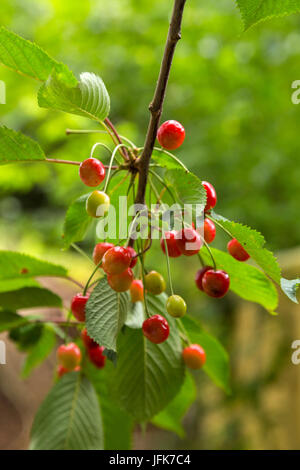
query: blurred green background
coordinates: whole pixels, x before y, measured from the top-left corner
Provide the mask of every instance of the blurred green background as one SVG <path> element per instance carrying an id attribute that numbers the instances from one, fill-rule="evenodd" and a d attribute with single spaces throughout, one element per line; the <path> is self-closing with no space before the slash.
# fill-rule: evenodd
<path id="1" fill-rule="evenodd" d="M 239 13 L 233 0 L 188 0 L 184 16 L 182 37 L 175 54 L 162 120 L 178 119 L 186 128 L 186 141 L 177 154 L 200 178 L 212 182 L 218 193 L 218 212 L 231 219 L 242 222 L 262 232 L 268 241 L 268 247 L 274 251 L 293 249 L 299 245 L 300 235 L 299 200 L 300 178 L 300 147 L 299 130 L 300 108 L 291 103 L 291 83 L 300 77 L 300 15 L 265 22 L 243 34 Z M 149 117 L 147 107 L 152 97 L 164 45 L 172 0 L 87 0 L 83 2 L 52 0 L 1 0 L 1 24 L 21 35 L 36 42 L 52 56 L 68 65 L 78 76 L 81 71 L 95 72 L 103 78 L 111 97 L 111 119 L 121 133 L 142 147 Z M 62 228 L 65 211 L 72 200 L 87 191 L 78 177 L 78 167 L 38 163 L 1 166 L 0 175 L 0 247 L 24 251 L 68 264 L 77 277 L 86 275 L 86 266 L 73 254 L 60 252 Z M 7 86 L 7 105 L 0 105 L 0 122 L 39 141 L 48 157 L 76 160 L 85 159 L 99 136 L 65 136 L 65 128 L 96 128 L 96 124 L 82 118 L 38 108 L 36 94 L 39 84 L 1 67 L 0 76 Z M 173 265 L 176 289 L 187 298 L 192 311 L 232 350 L 236 310 L 240 308 L 234 296 L 220 302 L 203 299 L 191 281 L 197 268 L 195 261 L 184 262 L 180 260 Z M 199 395 L 198 410 L 194 409 L 189 422 L 191 431 L 184 446 L 200 448 L 251 448 L 251 439 L 241 438 L 239 420 L 243 421 L 243 411 L 228 422 L 221 413 L 216 419 L 221 428 L 211 435 L 195 430 L 203 417 L 205 407 Z M 246 392 L 237 392 L 230 400 L 219 394 L 216 402 L 229 414 L 235 398 L 247 403 L 256 394 L 247 385 Z M 151 263 L 152 267 L 158 266 L 161 259 L 156 245 Z M 93 233 L 81 246 L 91 252 L 93 245 Z M 219 233 L 215 245 L 225 247 L 225 240 Z M 262 386 L 256 376 L 253 387 L 257 391 Z M 290 346 L 287 340 L 282 348 L 288 356 Z M 262 412 L 261 419 L 263 426 L 268 425 Z M 108 155 L 99 149 L 104 162 Z M 184 445 L 170 442 L 165 435 L 167 445 Z M 201 388 L 207 380 L 201 377 Z M 190 274 L 182 278 L 183 270 Z M 258 311 L 264 319 L 266 314 Z"/>

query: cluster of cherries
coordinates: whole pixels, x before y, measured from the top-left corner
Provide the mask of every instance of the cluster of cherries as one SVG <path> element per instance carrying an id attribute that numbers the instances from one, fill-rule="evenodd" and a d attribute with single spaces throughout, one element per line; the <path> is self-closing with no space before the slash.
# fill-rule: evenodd
<path id="1" fill-rule="evenodd" d="M 144 276 L 144 287 L 142 279 L 134 279 L 132 268 L 137 264 L 138 253 L 132 247 L 116 246 L 111 243 L 102 242 L 96 245 L 93 252 L 93 259 L 95 264 L 103 269 L 107 276 L 107 281 L 111 288 L 117 292 L 130 291 L 131 302 L 144 301 L 144 290 L 154 295 L 158 295 L 165 291 L 166 285 L 163 275 L 153 270 Z M 193 223 L 191 227 L 186 227 L 179 231 L 172 230 L 165 233 L 160 242 L 161 248 L 164 253 L 168 252 L 169 257 L 176 258 L 182 255 L 191 256 L 198 253 L 203 245 L 203 240 Z M 222 297 L 227 293 L 230 283 L 229 275 L 225 271 L 215 269 L 210 266 L 205 266 L 196 273 L 195 283 L 198 288 L 210 296 L 218 298 Z M 159 129 L 157 135 L 158 140 L 162 147 L 168 150 L 173 150 L 182 145 L 185 137 L 184 127 L 178 121 L 170 120 L 162 124 Z M 159 344 L 167 340 L 170 331 L 168 322 L 164 316 L 156 314 L 149 317 L 143 322 L 142 329 L 144 336 L 153 343 Z M 88 186 L 94 187 L 101 184 L 105 177 L 105 168 L 99 160 L 91 157 L 82 162 L 79 169 L 80 178 Z M 207 182 L 202 182 L 207 198 L 204 214 L 204 241 L 208 244 L 214 240 L 216 233 L 215 223 L 207 216 L 217 203 L 217 196 L 213 185 Z M 80 349 L 73 342 L 65 346 L 61 346 L 58 351 L 59 375 L 79 367 L 81 356 Z M 109 197 L 105 192 L 96 190 L 91 193 L 86 202 L 86 209 L 88 214 L 93 217 L 102 217 L 109 209 L 110 201 Z M 182 352 L 183 359 L 187 366 L 193 369 L 201 368 L 204 364 L 206 359 L 205 350 L 198 344 L 189 344 Z M 85 328 L 82 333 L 82 338 L 90 359 L 99 369 L 105 365 L 104 349 L 88 336 Z M 183 298 L 178 295 L 171 295 L 167 300 L 166 309 L 169 314 L 176 318 L 182 317 L 186 312 L 186 304 Z M 80 322 L 85 322 L 85 307 L 90 294 L 76 294 L 73 299 L 71 305 L 71 310 L 76 319 Z M 246 261 L 250 256 L 236 239 L 232 239 L 227 246 L 229 253 L 236 259 L 240 261 Z"/>

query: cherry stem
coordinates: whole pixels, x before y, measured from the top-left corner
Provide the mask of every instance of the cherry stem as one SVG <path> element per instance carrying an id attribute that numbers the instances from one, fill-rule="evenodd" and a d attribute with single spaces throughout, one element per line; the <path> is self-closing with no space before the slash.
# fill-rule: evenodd
<path id="1" fill-rule="evenodd" d="M 83 296 L 85 296 L 89 287 L 91 281 L 95 274 L 98 270 L 102 264 L 102 259 L 96 266 L 89 278 L 84 288 L 83 292 Z"/>
<path id="2" fill-rule="evenodd" d="M 127 147 L 126 145 L 121 143 L 116 146 L 112 153 L 109 165 L 104 189 L 104 192 L 106 192 L 108 184 L 109 183 L 112 166 L 112 164 L 118 150 L 122 147 Z"/>
<path id="3" fill-rule="evenodd" d="M 81 162 L 65 160 L 55 159 L 46 158 L 45 160 L 40 160 L 49 163 L 66 164 L 81 166 L 79 165 L 83 162 Z M 110 168 L 116 169 L 119 167 L 117 166 L 115 166 L 113 167 Z M 105 165 L 104 164 L 104 168 L 109 168 L 109 166 Z"/>
<path id="4" fill-rule="evenodd" d="M 94 263 L 92 259 L 80 248 L 74 243 L 70 243 L 72 244 L 70 246 L 81 255 L 87 259 L 94 265 Z"/>
<path id="5" fill-rule="evenodd" d="M 149 317 L 151 316 L 148 309 L 147 299 L 146 295 L 145 282 L 145 275 L 144 260 L 144 256 L 140 256 L 139 258 L 141 265 L 141 270 L 143 286 L 143 292 L 144 304 L 145 308 L 146 316 Z M 139 252 L 140 250 L 140 240 L 137 240 L 137 243 L 139 247 Z"/>
<path id="6" fill-rule="evenodd" d="M 74 135 L 79 134 L 77 135 L 86 134 L 94 134 L 98 133 L 103 134 L 111 134 L 106 130 L 101 130 L 97 129 L 93 130 L 77 129 L 66 129 L 66 135 Z M 128 143 L 135 149 L 137 148 L 134 143 L 124 136 L 119 134 L 120 138 Z"/>
<path id="7" fill-rule="evenodd" d="M 230 236 L 230 238 L 234 238 L 234 236 L 224 227 L 214 218 L 206 214 L 207 219 L 208 218 L 219 226 L 226 234 Z"/>
<path id="8" fill-rule="evenodd" d="M 165 150 L 165 149 L 158 147 L 154 147 L 154 150 L 158 151 L 170 156 L 173 160 L 177 162 L 188 174 L 189 172 L 189 171 L 187 167 L 183 164 L 181 160 L 176 157 L 175 155 L 170 152 Z"/>
<path id="9" fill-rule="evenodd" d="M 200 256 L 200 252 L 198 252 L 198 256 L 201 264 L 203 268 L 204 266 L 205 268 L 205 264 L 203 259 L 201 255 Z"/>
<path id="10" fill-rule="evenodd" d="M 157 173 L 150 169 L 149 168 L 149 173 L 156 177 L 156 178 L 163 186 L 169 193 L 175 204 L 176 204 L 176 200 L 173 194 L 170 189 L 165 182 Z"/>
<path id="11" fill-rule="evenodd" d="M 218 269 L 217 268 L 215 260 L 211 250 L 208 244 L 200 234 L 200 236 L 207 250 L 208 251 L 213 263 L 214 270 Z"/>
<path id="12" fill-rule="evenodd" d="M 73 283 L 82 289 L 84 286 L 82 284 L 71 277 L 69 276 L 68 276 L 63 279 L 66 279 Z"/>
<path id="13" fill-rule="evenodd" d="M 104 119 L 104 121 L 111 130 L 116 137 L 119 144 L 122 144 L 122 140 L 116 129 L 108 117 Z M 127 149 L 124 148 L 122 152 L 125 159 L 125 160 L 129 160 L 129 155 Z"/>
<path id="14" fill-rule="evenodd" d="M 170 266 L 170 262 L 169 257 L 167 244 L 165 236 L 165 232 L 163 232 L 163 237 L 165 249 L 165 253 L 167 262 L 167 268 L 169 281 L 171 293 L 171 295 L 174 295 L 173 287 L 172 282 Z"/>

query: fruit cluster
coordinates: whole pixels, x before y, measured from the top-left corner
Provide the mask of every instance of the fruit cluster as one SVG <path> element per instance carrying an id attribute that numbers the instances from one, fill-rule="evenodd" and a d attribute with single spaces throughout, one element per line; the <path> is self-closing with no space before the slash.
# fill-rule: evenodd
<path id="1" fill-rule="evenodd" d="M 109 286 L 116 292 L 130 291 L 131 302 L 143 301 L 147 292 L 157 296 L 166 290 L 166 283 L 162 275 L 156 271 L 151 271 L 143 274 L 142 279 L 134 279 L 133 269 L 142 253 L 138 253 L 130 246 L 116 246 L 111 243 L 103 242 L 96 244 L 93 253 L 93 259 L 97 268 L 101 267 L 106 275 Z M 209 249 L 208 245 L 214 241 L 216 234 L 215 224 L 210 215 L 217 202 L 217 195 L 215 189 L 211 183 L 203 181 L 202 185 L 206 193 L 206 204 L 204 210 L 204 217 L 203 232 L 192 223 L 189 227 L 185 224 L 180 230 L 172 230 L 164 232 L 160 242 L 162 252 L 172 258 L 177 258 L 181 256 L 192 256 L 198 254 L 204 245 Z M 196 274 L 195 280 L 197 288 L 214 298 L 221 298 L 229 291 L 230 279 L 228 273 L 217 268 L 214 261 L 214 266 L 203 266 Z M 142 328 L 143 335 L 152 343 L 159 344 L 167 340 L 169 336 L 170 330 L 167 319 L 159 313 L 146 318 L 143 323 Z M 164 149 L 171 150 L 178 148 L 183 142 L 185 138 L 185 130 L 179 122 L 171 120 L 163 123 L 158 130 L 157 137 L 159 142 Z M 84 184 L 94 187 L 102 183 L 105 177 L 105 168 L 99 160 L 94 158 L 89 158 L 81 163 L 79 170 L 80 177 Z M 92 217 L 102 217 L 108 212 L 110 203 L 109 196 L 103 191 L 95 190 L 88 197 L 86 203 L 87 213 Z M 196 344 L 190 344 L 186 336 L 182 335 L 187 345 L 183 350 L 182 355 L 184 361 L 189 368 L 196 369 L 202 367 L 206 359 L 205 352 L 201 346 Z M 105 365 L 104 349 L 88 336 L 85 328 L 82 333 L 82 339 L 90 359 L 99 369 Z M 60 347 L 60 366 L 68 370 L 73 370 L 80 365 L 75 359 L 78 355 L 77 347 L 73 342 L 69 345 Z M 183 298 L 173 293 L 168 298 L 166 304 L 167 313 L 178 320 L 186 313 L 187 307 Z M 85 322 L 85 308 L 89 295 L 85 289 L 84 293 L 75 295 L 71 304 L 71 310 L 76 319 L 80 322 Z M 236 239 L 231 239 L 227 247 L 228 251 L 236 260 L 245 261 L 250 257 L 243 247 Z M 68 356 L 73 357 L 73 361 L 68 365 Z"/>

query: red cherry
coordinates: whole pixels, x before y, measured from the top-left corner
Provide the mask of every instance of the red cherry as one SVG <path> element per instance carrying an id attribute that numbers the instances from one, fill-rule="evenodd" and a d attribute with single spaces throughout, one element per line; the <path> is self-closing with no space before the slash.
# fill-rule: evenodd
<path id="1" fill-rule="evenodd" d="M 67 369 L 61 365 L 58 365 L 57 370 L 57 374 L 59 378 L 60 378 L 67 373 L 71 371 Z M 82 367 L 78 366 L 74 368 L 74 371 L 80 371 Z"/>
<path id="2" fill-rule="evenodd" d="M 206 361 L 206 354 L 204 350 L 200 345 L 196 344 L 191 344 L 191 345 L 185 348 L 184 349 L 182 353 L 183 359 L 188 368 L 195 369 L 199 369 L 203 366 Z"/>
<path id="3" fill-rule="evenodd" d="M 83 295 L 79 293 L 74 296 L 71 303 L 71 310 L 73 314 L 78 321 L 83 322 L 85 321 L 85 307 L 87 302 L 89 298 L 89 294 L 85 295 Z"/>
<path id="4" fill-rule="evenodd" d="M 84 184 L 88 186 L 93 187 L 97 186 L 101 184 L 105 177 L 105 169 L 102 163 L 98 159 L 94 158 L 88 158 L 81 163 L 79 169 L 79 173 L 80 177 Z"/>
<path id="5" fill-rule="evenodd" d="M 60 346 L 57 351 L 57 355 L 58 363 L 63 366 L 63 367 L 69 371 L 73 370 L 80 364 L 81 360 L 81 352 L 79 347 L 74 343 L 68 343 L 70 344 Z"/>
<path id="6" fill-rule="evenodd" d="M 135 267 L 135 266 L 137 263 L 138 258 L 136 256 L 137 254 L 133 247 L 128 246 L 127 249 L 131 257 L 131 262 L 129 266 L 131 268 Z"/>
<path id="7" fill-rule="evenodd" d="M 233 239 L 228 242 L 227 247 L 228 251 L 236 260 L 241 261 L 247 261 L 250 257 L 250 256 L 243 247 L 238 241 L 237 239 Z"/>
<path id="8" fill-rule="evenodd" d="M 174 229 L 173 231 L 165 232 L 165 239 L 162 237 L 160 241 L 160 245 L 163 252 L 166 253 L 165 246 L 165 242 L 166 241 L 167 248 L 169 257 L 175 258 L 181 256 L 181 253 L 182 254 L 177 245 L 177 241 L 175 237 L 177 232 Z"/>
<path id="9" fill-rule="evenodd" d="M 207 201 L 206 200 L 205 212 L 210 210 L 215 207 L 215 206 L 217 202 L 217 197 L 215 189 L 212 184 L 205 181 L 202 181 L 202 184 L 206 191 Z"/>
<path id="10" fill-rule="evenodd" d="M 214 239 L 216 235 L 216 230 L 215 225 L 210 219 L 206 218 L 205 217 L 204 224 L 204 238 L 205 240 L 208 244 L 212 242 Z"/>
<path id="11" fill-rule="evenodd" d="M 181 146 L 185 138 L 185 130 L 183 126 L 178 122 L 174 120 L 168 120 L 161 125 L 158 130 L 157 134 L 157 138 L 159 142 L 162 147 L 168 150 L 173 150 Z"/>
<path id="12" fill-rule="evenodd" d="M 83 342 L 86 348 L 89 349 L 93 348 L 99 345 L 88 335 L 87 330 L 85 327 L 82 331 L 81 336 Z"/>
<path id="13" fill-rule="evenodd" d="M 210 266 L 206 266 L 201 269 L 197 271 L 195 278 L 195 283 L 199 290 L 204 291 L 202 284 L 203 277 L 206 272 L 213 269 L 214 268 Z"/>
<path id="14" fill-rule="evenodd" d="M 205 272 L 202 281 L 202 286 L 205 293 L 212 297 L 219 298 L 223 297 L 227 293 L 230 284 L 230 280 L 229 276 L 225 271 L 221 270 L 216 270 L 216 272 L 212 269 Z"/>
<path id="15" fill-rule="evenodd" d="M 134 280 L 131 285 L 130 288 L 131 301 L 134 303 L 135 302 L 139 301 L 143 301 L 144 297 L 144 291 L 143 284 L 141 280 Z"/>
<path id="16" fill-rule="evenodd" d="M 96 244 L 93 251 L 93 260 L 96 266 L 97 265 L 98 265 L 102 259 L 106 251 L 110 250 L 109 249 L 114 247 L 114 244 L 105 242 L 101 242 L 101 243 Z"/>
<path id="17" fill-rule="evenodd" d="M 176 239 L 178 249 L 186 256 L 191 256 L 198 253 L 203 243 L 199 234 L 195 229 L 191 228 L 183 228 L 178 234 L 179 238 Z"/>
<path id="18" fill-rule="evenodd" d="M 103 257 L 102 263 L 102 267 L 104 271 L 108 274 L 114 275 L 116 274 L 120 274 L 124 271 L 129 267 L 132 260 L 131 255 L 127 248 L 120 246 L 114 246 L 105 253 Z"/>
<path id="19" fill-rule="evenodd" d="M 130 287 L 132 283 L 134 277 L 131 268 L 128 268 L 120 274 L 107 274 L 107 281 L 111 288 L 117 292 L 123 292 L 127 291 Z"/>
<path id="20" fill-rule="evenodd" d="M 90 361 L 98 368 L 100 369 L 104 367 L 106 362 L 106 357 L 103 353 L 103 352 L 105 348 L 102 346 L 97 345 L 97 346 L 93 348 L 88 350 L 88 353 Z"/>
<path id="21" fill-rule="evenodd" d="M 148 338 L 152 343 L 159 344 L 163 342 L 168 339 L 169 333 L 169 326 L 167 320 L 163 316 L 159 315 L 154 315 L 147 319 L 143 322 L 142 329 L 144 336 Z"/>

